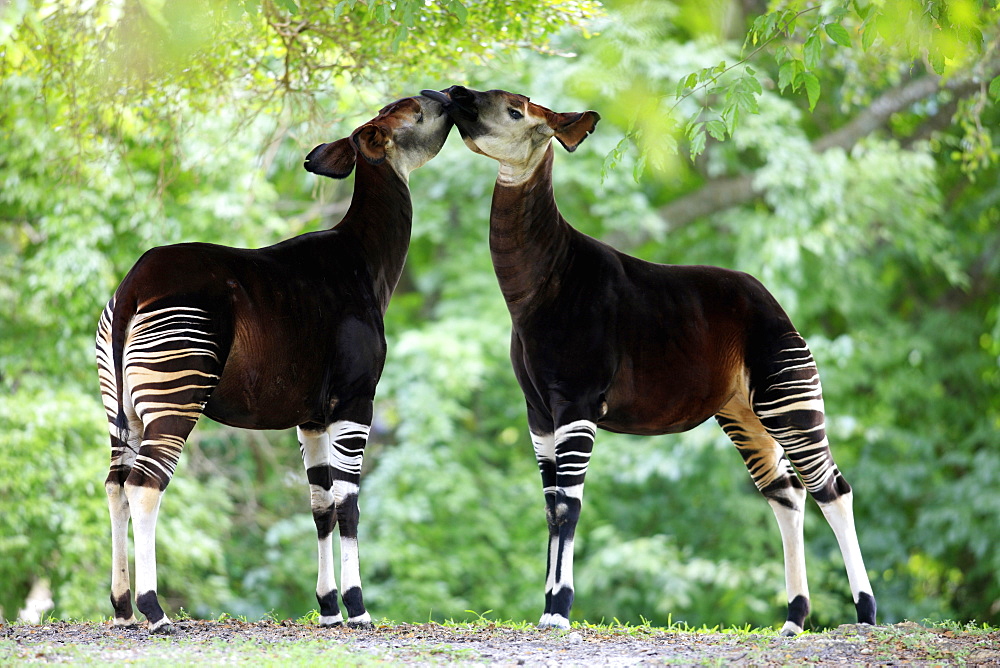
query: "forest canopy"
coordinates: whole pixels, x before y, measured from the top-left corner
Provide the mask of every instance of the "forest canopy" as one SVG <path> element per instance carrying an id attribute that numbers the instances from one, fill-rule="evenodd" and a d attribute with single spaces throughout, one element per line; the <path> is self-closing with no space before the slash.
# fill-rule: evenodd
<path id="1" fill-rule="evenodd" d="M 344 136 L 391 99 L 457 83 L 522 92 L 556 111 L 598 110 L 604 120 L 578 151 L 555 156 L 556 198 L 564 215 L 579 229 L 649 261 L 727 266 L 754 274 L 777 296 L 811 346 L 821 370 L 834 455 L 854 489 L 859 536 L 883 621 L 931 618 L 1000 623 L 1000 494 L 1000 234 L 1000 10 L 995 2 L 890 0 L 814 4 L 676 0 L 559 1 L 54 0 L 11 0 L 0 6 L 0 582 L 0 616 L 12 620 L 39 582 L 51 591 L 56 617 L 107 618 L 110 551 L 104 480 L 110 450 L 92 355 L 96 319 L 122 277 L 147 248 L 185 240 L 254 248 L 337 223 L 349 203 L 352 182 L 321 182 L 300 167 L 312 146 Z M 388 356 L 362 479 L 360 546 L 366 600 L 372 615 L 407 622 L 482 614 L 533 620 L 541 613 L 546 534 L 542 496 L 519 391 L 508 360 L 509 319 L 491 267 L 486 238 L 495 163 L 471 153 L 453 136 L 438 157 L 411 177 L 415 224 L 407 267 L 387 315 Z M 572 619 L 773 625 L 784 615 L 781 545 L 775 521 L 727 438 L 712 422 L 680 435 L 641 438 L 598 433 L 577 544 L 577 600 Z M 201 420 L 164 499 L 158 535 L 160 595 L 170 614 L 300 617 L 314 608 L 315 536 L 294 433 L 239 431 Z M 853 620 L 853 606 L 835 539 L 813 504 L 806 525 L 814 629 Z"/>

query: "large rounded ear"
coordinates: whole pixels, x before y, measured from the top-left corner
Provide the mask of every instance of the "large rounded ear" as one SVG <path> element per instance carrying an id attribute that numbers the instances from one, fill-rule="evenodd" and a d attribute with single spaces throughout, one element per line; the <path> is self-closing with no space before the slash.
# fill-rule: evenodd
<path id="1" fill-rule="evenodd" d="M 555 136 L 568 152 L 573 152 L 578 146 L 595 128 L 597 123 L 600 119 L 600 115 L 593 110 L 580 113 L 554 113 L 552 117 L 548 119 L 550 127 L 555 131 Z"/>
<path id="2" fill-rule="evenodd" d="M 322 144 L 314 148 L 307 156 L 303 165 L 306 170 L 317 174 L 339 179 L 346 178 L 355 167 L 357 151 L 353 143 L 347 137 L 334 142 Z"/>
<path id="3" fill-rule="evenodd" d="M 386 129 L 372 123 L 367 123 L 352 134 L 352 139 L 361 155 L 371 164 L 379 164 L 386 159 L 386 148 L 390 140 Z"/>

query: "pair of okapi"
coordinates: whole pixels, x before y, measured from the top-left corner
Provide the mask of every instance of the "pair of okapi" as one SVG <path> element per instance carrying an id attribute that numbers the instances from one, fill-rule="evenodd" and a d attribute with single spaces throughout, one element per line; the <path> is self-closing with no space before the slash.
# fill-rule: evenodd
<path id="1" fill-rule="evenodd" d="M 860 623 L 875 624 L 876 607 L 854 527 L 851 489 L 834 464 L 826 437 L 820 379 L 809 349 L 773 296 L 750 275 L 717 267 L 657 265 L 633 258 L 575 230 L 559 213 L 552 190 L 553 137 L 571 152 L 596 128 L 597 112 L 557 113 L 504 90 L 477 91 L 455 86 L 392 102 L 348 137 L 316 147 L 305 160 L 306 170 L 341 180 L 356 170 L 354 197 L 339 225 L 252 251 L 191 242 L 149 250 L 132 268 L 101 315 L 97 336 L 98 369 L 111 438 L 111 464 L 106 486 L 111 518 L 113 554 L 111 595 L 115 625 L 135 625 L 126 545 L 130 515 L 135 541 L 136 605 L 153 633 L 173 630 L 156 597 L 155 528 L 159 504 L 187 438 L 201 414 L 228 425 L 251 429 L 297 429 L 318 537 L 317 595 L 322 626 L 342 625 L 333 561 L 333 529 L 339 524 L 342 596 L 349 626 L 371 625 L 362 597 L 357 541 L 359 484 L 362 459 L 373 415 L 373 399 L 386 357 L 383 316 L 403 267 L 412 229 L 408 174 L 435 156 L 455 124 L 468 148 L 500 162 L 490 218 L 490 246 L 495 272 L 512 319 L 511 360 L 526 401 L 530 433 L 542 479 L 549 534 L 543 627 L 567 628 L 573 599 L 573 544 L 596 430 L 649 435 L 687 431 L 713 415 L 740 451 L 754 482 L 774 510 L 783 542 L 788 608 L 783 634 L 801 633 L 809 607 L 803 534 L 806 491 L 818 502 L 840 545 Z"/>

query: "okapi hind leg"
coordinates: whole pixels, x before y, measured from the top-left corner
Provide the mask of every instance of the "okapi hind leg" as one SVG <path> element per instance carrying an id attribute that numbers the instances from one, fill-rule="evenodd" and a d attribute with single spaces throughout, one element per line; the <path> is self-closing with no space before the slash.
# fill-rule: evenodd
<path id="1" fill-rule="evenodd" d="M 754 389 L 751 395 L 754 412 L 770 435 L 779 443 L 810 494 L 817 502 L 836 536 L 846 568 L 859 623 L 875 625 L 876 621 L 876 605 L 859 546 L 853 514 L 853 495 L 851 487 L 839 471 L 833 459 L 825 429 L 825 413 L 819 374 L 810 351 L 802 337 L 793 331 L 780 339 L 775 353 L 770 355 L 763 369 L 752 371 L 751 383 Z"/>
<path id="2" fill-rule="evenodd" d="M 547 628 L 559 625 L 552 622 L 552 603 L 555 580 L 554 559 L 558 550 L 558 528 L 555 523 L 556 474 L 554 436 L 551 432 L 541 433 L 531 430 L 530 435 L 542 480 L 543 494 L 545 501 L 548 533 L 545 590 L 544 609 L 538 624 L 538 628 Z"/>
<path id="3" fill-rule="evenodd" d="M 131 418 L 126 417 L 125 410 L 119 416 L 119 400 L 112 346 L 111 334 L 115 300 L 111 299 L 105 308 L 99 321 L 96 340 L 96 354 L 101 394 L 108 422 L 111 448 L 109 472 L 105 482 L 111 525 L 112 561 L 110 598 L 114 612 L 113 622 L 115 626 L 132 627 L 138 623 L 133 611 L 128 554 L 128 532 L 130 512 L 124 485 L 136 456 L 142 436 L 142 425 L 132 411 Z"/>
<path id="4" fill-rule="evenodd" d="M 745 396 L 737 395 L 716 416 L 717 421 L 732 441 L 741 455 L 755 485 L 769 503 L 778 525 L 783 548 L 786 592 L 788 604 L 787 616 L 781 630 L 781 635 L 792 636 L 802 632 L 809 609 L 809 595 L 807 579 L 803 530 L 806 493 L 805 488 L 796 476 L 780 447 L 766 431 L 751 409 Z"/>
<path id="5" fill-rule="evenodd" d="M 129 505 L 123 484 L 110 476 L 105 485 L 108 500 L 111 522 L 112 546 L 112 575 L 110 599 L 114 610 L 113 625 L 118 626 L 136 626 L 137 622 L 132 606 L 128 557 L 128 528 L 130 517 Z"/>
<path id="6" fill-rule="evenodd" d="M 136 605 L 141 613 L 147 618 L 149 633 L 170 634 L 174 632 L 172 624 L 160 606 L 157 595 L 155 532 L 160 502 L 164 491 L 156 487 L 127 483 L 124 488 L 132 514 L 133 531 L 135 542 L 136 578 Z"/>
<path id="7" fill-rule="evenodd" d="M 111 525 L 112 561 L 110 598 L 114 612 L 113 625 L 118 626 L 134 626 L 138 623 L 133 612 L 128 555 L 128 531 L 130 519 L 130 508 L 124 485 L 138 451 L 142 433 L 142 425 L 137 420 L 131 423 L 131 429 L 120 429 L 116 419 L 109 414 L 109 428 L 111 432 L 111 460 L 108 475 L 105 482 Z"/>
<path id="8" fill-rule="evenodd" d="M 149 633 L 170 634 L 175 630 L 159 603 L 157 593 L 156 529 L 159 509 L 163 494 L 172 477 L 185 441 L 194 426 L 198 414 L 190 415 L 177 412 L 171 415 L 150 419 L 144 424 L 144 436 L 133 466 L 124 485 L 124 490 L 132 517 L 136 568 L 136 607 L 147 618 Z M 205 402 L 199 402 L 195 405 L 203 406 Z"/>

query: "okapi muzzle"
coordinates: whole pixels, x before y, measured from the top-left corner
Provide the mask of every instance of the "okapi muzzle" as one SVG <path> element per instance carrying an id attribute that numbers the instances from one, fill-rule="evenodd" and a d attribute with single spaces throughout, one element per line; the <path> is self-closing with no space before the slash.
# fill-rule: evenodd
<path id="1" fill-rule="evenodd" d="M 473 139 L 484 130 L 476 125 L 479 119 L 479 109 L 475 92 L 461 86 L 455 85 L 441 91 L 429 89 L 422 90 L 421 95 L 441 103 L 444 110 L 456 124 L 463 139 L 469 138 Z"/>

